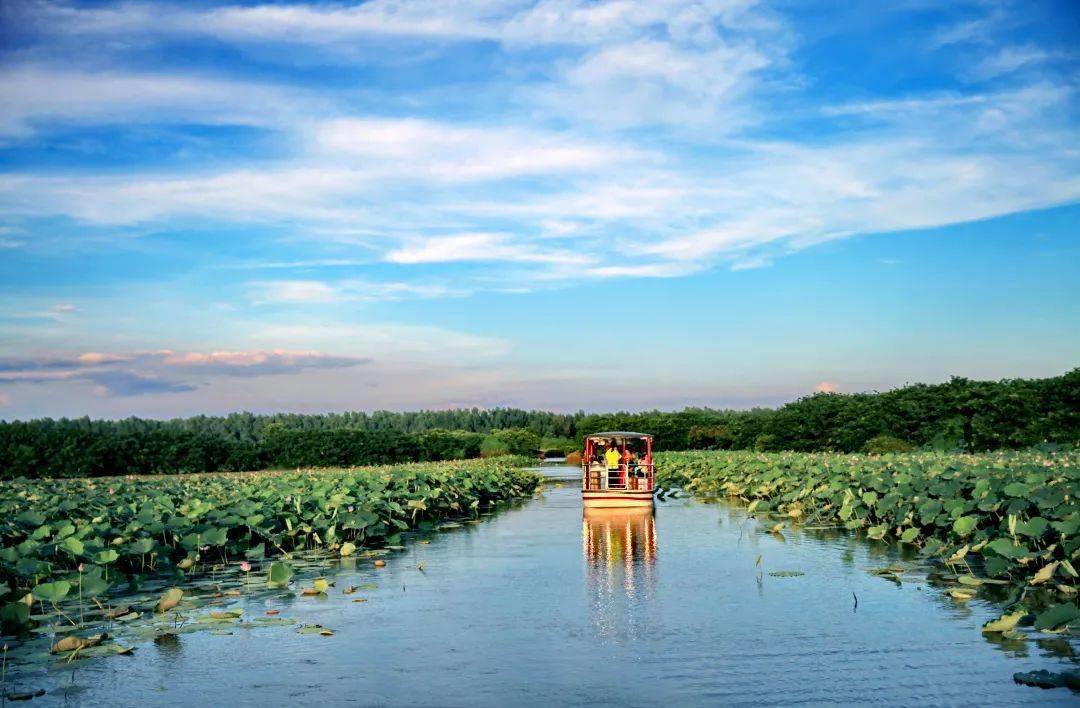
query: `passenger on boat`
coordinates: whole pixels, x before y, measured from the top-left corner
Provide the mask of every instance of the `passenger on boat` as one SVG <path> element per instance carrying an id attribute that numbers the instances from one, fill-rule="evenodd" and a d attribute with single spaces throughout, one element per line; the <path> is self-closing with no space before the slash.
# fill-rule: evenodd
<path id="1" fill-rule="evenodd" d="M 613 441 L 609 446 L 604 456 L 608 470 L 618 470 L 620 462 L 621 456 Z"/>
<path id="2" fill-rule="evenodd" d="M 636 457 L 634 471 L 635 469 L 635 476 L 640 478 L 647 477 L 648 473 L 648 468 L 646 455 L 643 453 Z"/>

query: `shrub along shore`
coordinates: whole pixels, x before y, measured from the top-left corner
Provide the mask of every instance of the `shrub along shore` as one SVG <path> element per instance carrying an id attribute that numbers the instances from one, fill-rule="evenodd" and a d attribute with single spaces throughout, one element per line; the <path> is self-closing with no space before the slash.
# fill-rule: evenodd
<path id="1" fill-rule="evenodd" d="M 721 449 L 776 451 L 895 452 L 919 448 L 962 452 L 1026 448 L 1048 442 L 1069 445 L 1080 444 L 1080 367 L 1060 377 L 1033 380 L 975 381 L 957 377 L 943 384 L 906 386 L 882 393 L 851 394 L 819 393 L 773 409 L 733 410 L 690 408 L 676 412 L 568 414 L 510 409 L 318 414 L 314 415 L 238 413 L 223 417 L 198 417 L 165 421 L 130 418 L 123 420 L 66 419 L 0 422 L 0 478 L 237 471 L 281 467 L 342 466 L 469 458 L 505 454 L 567 453 L 580 449 L 582 436 L 605 430 L 637 430 L 653 434 L 658 450 Z"/>
<path id="2" fill-rule="evenodd" d="M 445 517 L 471 517 L 492 504 L 533 493 L 540 477 L 519 468 L 530 460 L 504 456 L 496 459 L 347 469 L 257 473 L 0 482 L 0 616 L 7 631 L 24 627 L 30 622 L 30 599 L 50 604 L 77 599 L 84 604 L 108 595 L 111 586 L 138 586 L 141 577 L 154 573 L 173 573 L 179 579 L 229 559 L 259 560 L 303 550 L 322 550 L 347 556 L 364 544 L 383 543 L 401 531 Z"/>
<path id="3" fill-rule="evenodd" d="M 751 512 L 767 519 L 770 527 L 781 531 L 783 524 L 836 523 L 874 540 L 909 545 L 942 565 L 941 579 L 956 586 L 952 596 L 963 601 L 978 594 L 980 587 L 1004 582 L 1015 587 L 1015 604 L 1044 611 L 1035 622 L 1038 629 L 1055 629 L 1080 619 L 1075 600 L 1078 591 L 1077 568 L 1080 563 L 1080 453 L 1000 452 L 980 455 L 924 453 L 871 456 L 828 454 L 733 452 L 671 452 L 657 455 L 657 480 L 663 486 L 677 486 L 699 495 L 724 495 L 742 500 Z M 892 569 L 891 574 L 900 577 L 902 569 Z"/>

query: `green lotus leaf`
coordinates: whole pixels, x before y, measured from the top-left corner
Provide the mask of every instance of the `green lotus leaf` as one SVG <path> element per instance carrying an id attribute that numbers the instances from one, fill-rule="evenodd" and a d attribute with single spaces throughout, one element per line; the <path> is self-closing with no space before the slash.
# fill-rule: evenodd
<path id="1" fill-rule="evenodd" d="M 98 563 L 107 564 L 115 562 L 119 557 L 119 553 L 113 549 L 107 549 L 96 554 L 96 560 Z"/>
<path id="2" fill-rule="evenodd" d="M 151 553 L 154 549 L 156 544 L 153 540 L 147 538 L 143 538 L 134 542 L 127 547 L 127 552 L 134 555 L 143 555 Z"/>
<path id="3" fill-rule="evenodd" d="M 1063 603 L 1052 606 L 1045 611 L 1036 615 L 1035 623 L 1034 625 L 1036 630 L 1050 630 L 1057 629 L 1080 618 L 1080 610 L 1075 603 Z"/>
<path id="4" fill-rule="evenodd" d="M 960 536 L 967 536 L 975 529 L 978 523 L 978 517 L 974 516 L 961 516 L 954 521 L 953 526 L 953 531 Z"/>
<path id="5" fill-rule="evenodd" d="M 1025 484 L 1018 482 L 1014 482 L 1004 486 L 1004 493 L 1012 497 L 1025 498 L 1030 494 L 1030 488 Z"/>
<path id="6" fill-rule="evenodd" d="M 282 586 L 287 585 L 289 581 L 294 574 L 292 567 L 283 562 L 277 561 L 270 565 L 268 573 L 268 583 L 277 586 Z"/>
<path id="7" fill-rule="evenodd" d="M 68 536 L 57 546 L 74 556 L 78 556 L 83 554 L 85 550 L 84 543 L 79 539 L 73 536 Z"/>
<path id="8" fill-rule="evenodd" d="M 916 527 L 912 527 L 905 530 L 901 535 L 901 541 L 907 543 L 913 543 L 920 535 L 920 529 Z"/>
<path id="9" fill-rule="evenodd" d="M 60 601 L 69 594 L 72 586 L 70 582 L 63 580 L 52 582 L 40 583 L 33 588 L 32 593 L 35 599 L 53 603 Z"/>
<path id="10" fill-rule="evenodd" d="M 216 546 L 224 546 L 228 541 L 228 529 L 222 527 L 222 528 L 213 529 L 203 534 L 203 542 L 205 545 Z"/>
<path id="11" fill-rule="evenodd" d="M 984 551 L 989 550 L 997 554 L 1008 558 L 1015 559 L 1022 558 L 1030 554 L 1030 551 L 1024 546 L 1016 544 L 1009 538 L 999 538 L 990 542 L 984 547 Z"/>
<path id="12" fill-rule="evenodd" d="M 44 515 L 36 511 L 26 510 L 18 514 L 14 517 L 14 521 L 24 527 L 39 527 L 45 524 L 47 520 Z"/>
<path id="13" fill-rule="evenodd" d="M 15 633 L 30 624 L 30 608 L 25 602 L 7 602 L 0 609 L 0 624 L 4 631 Z"/>

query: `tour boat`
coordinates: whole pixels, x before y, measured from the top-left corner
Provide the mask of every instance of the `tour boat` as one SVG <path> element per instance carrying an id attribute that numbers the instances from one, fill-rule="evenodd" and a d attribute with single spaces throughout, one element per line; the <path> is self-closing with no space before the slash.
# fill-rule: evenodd
<path id="1" fill-rule="evenodd" d="M 583 459 L 582 498 L 585 507 L 597 508 L 652 507 L 655 489 L 652 450 L 653 437 L 647 434 L 622 431 L 596 433 L 586 437 Z"/>

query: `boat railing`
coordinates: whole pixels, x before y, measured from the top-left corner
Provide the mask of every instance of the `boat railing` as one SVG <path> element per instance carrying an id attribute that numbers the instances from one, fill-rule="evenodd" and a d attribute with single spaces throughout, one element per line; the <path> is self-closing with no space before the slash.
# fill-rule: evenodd
<path id="1" fill-rule="evenodd" d="M 654 465 L 650 463 L 634 463 L 630 464 L 622 463 L 616 468 L 608 468 L 602 464 L 585 462 L 583 466 L 583 473 L 582 486 L 586 491 L 607 490 L 647 490 L 653 488 L 654 476 Z"/>

